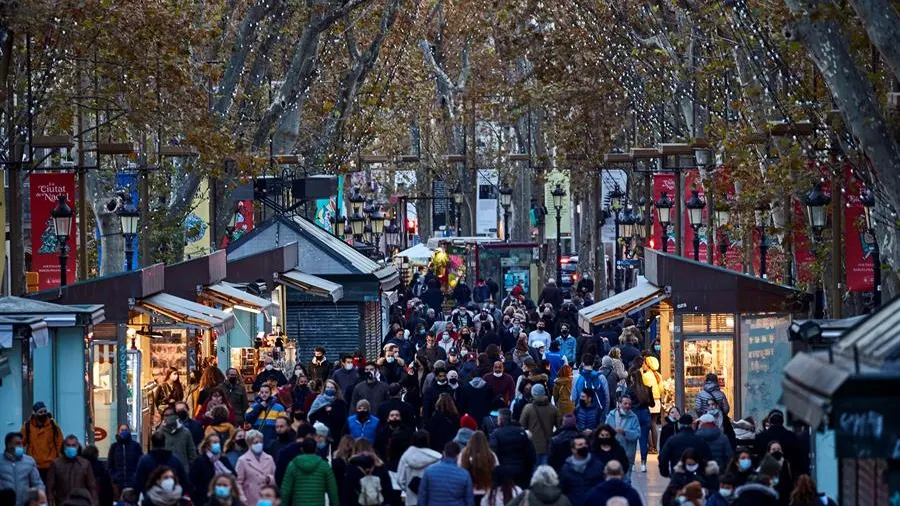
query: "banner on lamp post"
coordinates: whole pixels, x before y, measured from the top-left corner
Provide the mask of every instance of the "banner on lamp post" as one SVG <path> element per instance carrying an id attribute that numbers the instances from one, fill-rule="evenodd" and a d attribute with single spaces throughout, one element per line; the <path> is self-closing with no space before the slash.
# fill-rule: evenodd
<path id="1" fill-rule="evenodd" d="M 51 213 L 58 203 L 58 197 L 63 194 L 70 208 L 75 209 L 75 177 L 73 173 L 36 173 L 31 175 L 29 180 L 30 184 L 32 267 L 32 271 L 37 272 L 39 280 L 39 290 L 59 287 L 61 278 L 60 273 L 59 256 L 60 250 Z M 74 217 L 67 243 L 69 253 L 66 264 L 67 282 L 75 282 L 76 242 L 77 220 L 81 217 Z"/>
<path id="2" fill-rule="evenodd" d="M 845 228 L 844 247 L 847 288 L 849 292 L 874 292 L 874 270 L 872 254 L 874 252 L 875 238 L 868 232 L 865 220 L 865 212 L 861 199 L 862 187 L 852 174 L 852 169 L 849 165 L 844 168 L 845 189 L 844 224 Z"/>
<path id="3" fill-rule="evenodd" d="M 668 198 L 674 202 L 676 196 L 675 187 L 675 176 L 673 173 L 653 174 L 653 191 L 652 196 L 654 204 L 653 211 L 657 213 L 653 220 L 652 233 L 652 240 L 647 243 L 654 249 L 662 251 L 662 240 L 667 242 L 666 252 L 670 253 L 674 253 L 676 249 L 674 231 L 671 224 L 663 235 L 663 228 L 659 221 L 658 211 L 655 207 L 655 202 L 659 200 L 663 192 L 667 193 Z M 674 217 L 674 215 L 677 211 L 677 205 L 671 209 L 670 216 Z"/>
<path id="4" fill-rule="evenodd" d="M 698 191 L 698 195 L 700 199 L 705 201 L 705 194 L 699 171 L 695 169 L 691 169 L 684 173 L 684 186 L 682 194 L 684 199 L 682 203 L 683 213 L 682 219 L 684 234 L 683 252 L 685 257 L 692 259 L 694 258 L 694 242 L 695 233 L 694 229 L 691 225 L 690 216 L 690 211 L 684 203 L 691 199 L 692 195 L 692 191 Z M 697 232 L 700 238 L 698 260 L 707 263 L 707 251 L 708 245 L 706 236 L 709 210 L 707 205 L 701 211 L 701 225 Z M 676 203 L 676 207 L 672 209 L 677 209 L 678 203 Z"/>

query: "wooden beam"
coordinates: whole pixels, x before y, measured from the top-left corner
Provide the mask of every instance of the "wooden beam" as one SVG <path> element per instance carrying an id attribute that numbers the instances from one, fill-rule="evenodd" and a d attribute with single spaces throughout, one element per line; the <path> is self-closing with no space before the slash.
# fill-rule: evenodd
<path id="1" fill-rule="evenodd" d="M 692 148 L 709 148 L 710 144 L 709 139 L 705 138 L 693 138 L 691 144 Z"/>
<path id="2" fill-rule="evenodd" d="M 758 132 L 749 134 L 744 137 L 744 142 L 749 144 L 764 145 L 768 143 L 768 134 L 765 132 Z"/>
<path id="3" fill-rule="evenodd" d="M 509 161 L 524 162 L 530 161 L 530 154 L 526 153 L 510 153 L 507 157 Z"/>
<path id="4" fill-rule="evenodd" d="M 162 146 L 159 151 L 159 155 L 163 157 L 195 157 L 199 156 L 199 152 L 192 146 L 180 145 L 172 145 L 168 146 Z"/>
<path id="5" fill-rule="evenodd" d="M 609 163 L 630 163 L 634 160 L 631 153 L 606 153 L 603 157 L 604 162 Z"/>
<path id="6" fill-rule="evenodd" d="M 400 155 L 396 158 L 396 162 L 401 163 L 414 163 L 420 161 L 420 156 L 413 154 L 404 154 Z"/>
<path id="7" fill-rule="evenodd" d="M 673 155 L 693 155 L 694 152 L 694 148 L 692 144 L 684 143 L 664 143 L 659 145 L 659 153 L 666 156 Z"/>
<path id="8" fill-rule="evenodd" d="M 631 148 L 630 154 L 633 160 L 642 159 L 649 159 L 658 158 L 661 154 L 659 148 L 645 148 L 642 147 L 638 148 Z"/>
<path id="9" fill-rule="evenodd" d="M 273 155 L 271 159 L 273 163 L 283 165 L 295 165 L 302 164 L 303 160 L 302 156 L 293 154 L 291 155 Z"/>
<path id="10" fill-rule="evenodd" d="M 32 148 L 48 149 L 63 148 L 74 148 L 74 141 L 70 135 L 51 135 L 49 136 L 33 136 L 31 144 Z"/>
<path id="11" fill-rule="evenodd" d="M 445 161 L 454 163 L 462 163 L 466 161 L 466 156 L 462 154 L 452 154 L 450 155 L 445 155 L 444 157 Z"/>
<path id="12" fill-rule="evenodd" d="M 767 126 L 771 135 L 780 137 L 787 136 L 808 136 L 813 135 L 815 128 L 811 122 L 805 121 L 790 123 L 783 121 L 769 121 Z"/>
<path id="13" fill-rule="evenodd" d="M 127 155 L 137 153 L 134 144 L 130 142 L 116 142 L 112 143 L 97 143 L 97 153 L 103 155 Z"/>
<path id="14" fill-rule="evenodd" d="M 387 155 L 361 155 L 359 159 L 361 163 L 367 164 L 380 163 L 387 163 L 391 162 L 391 157 Z"/>

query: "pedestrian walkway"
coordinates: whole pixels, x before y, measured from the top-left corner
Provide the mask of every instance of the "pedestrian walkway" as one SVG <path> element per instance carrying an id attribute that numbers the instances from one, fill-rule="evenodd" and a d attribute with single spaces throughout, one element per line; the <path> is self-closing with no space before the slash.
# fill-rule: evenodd
<path id="1" fill-rule="evenodd" d="M 640 472 L 640 457 L 638 451 L 637 461 L 637 465 L 632 475 L 632 485 L 640 494 L 643 499 L 646 506 L 660 506 L 662 496 L 668 483 L 668 479 L 661 476 L 659 472 L 658 460 L 657 455 L 648 455 L 647 472 L 645 473 Z"/>

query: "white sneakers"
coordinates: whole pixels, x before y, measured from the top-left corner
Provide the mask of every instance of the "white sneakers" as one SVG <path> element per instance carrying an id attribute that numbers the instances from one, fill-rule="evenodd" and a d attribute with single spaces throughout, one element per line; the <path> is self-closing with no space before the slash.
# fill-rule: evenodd
<path id="1" fill-rule="evenodd" d="M 647 468 L 646 464 L 641 464 L 640 468 L 641 472 L 645 473 L 647 472 Z"/>

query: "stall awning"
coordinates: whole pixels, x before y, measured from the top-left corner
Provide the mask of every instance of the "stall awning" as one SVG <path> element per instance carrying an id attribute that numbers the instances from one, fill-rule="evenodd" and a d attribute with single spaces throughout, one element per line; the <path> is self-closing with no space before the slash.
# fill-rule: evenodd
<path id="1" fill-rule="evenodd" d="M 210 329 L 222 333 L 226 332 L 234 327 L 234 319 L 233 315 L 204 305 L 164 293 L 160 293 L 137 301 L 137 306 L 162 315 L 192 327 L 203 329 Z"/>
<path id="2" fill-rule="evenodd" d="M 646 308 L 659 302 L 666 297 L 662 289 L 652 284 L 643 277 L 638 277 L 638 281 L 636 286 L 584 308 L 579 311 L 579 326 L 586 332 L 590 332 L 591 326 L 621 318 L 632 312 Z"/>
<path id="3" fill-rule="evenodd" d="M 317 296 L 329 298 L 334 302 L 336 302 L 343 298 L 343 287 L 339 284 L 327 280 L 295 269 L 290 271 L 276 275 L 276 281 L 281 283 L 312 294 Z"/>
<path id="4" fill-rule="evenodd" d="M 267 313 L 272 309 L 277 308 L 277 304 L 270 300 L 253 295 L 230 284 L 223 282 L 203 287 L 203 296 L 217 303 L 252 312 L 262 312 Z"/>
<path id="5" fill-rule="evenodd" d="M 29 330 L 32 338 L 32 344 L 34 348 L 42 348 L 48 345 L 49 341 L 49 334 L 48 327 L 46 322 L 32 317 L 0 317 L 0 348 L 11 348 L 16 333 Z M 26 333 L 23 337 L 27 337 Z"/>

